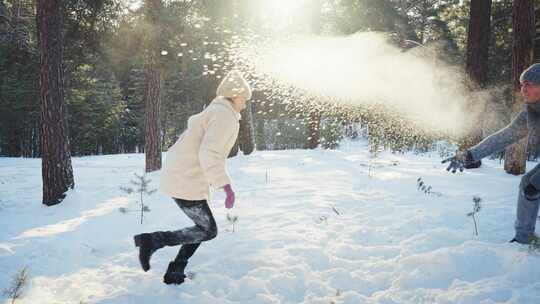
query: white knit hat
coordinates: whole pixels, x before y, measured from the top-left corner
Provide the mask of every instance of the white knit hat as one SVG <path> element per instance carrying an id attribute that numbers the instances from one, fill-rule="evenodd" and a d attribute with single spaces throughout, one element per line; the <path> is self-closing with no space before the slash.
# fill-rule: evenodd
<path id="1" fill-rule="evenodd" d="M 238 96 L 242 96 L 247 100 L 251 99 L 252 93 L 251 87 L 247 82 L 237 70 L 232 70 L 226 75 L 217 89 L 216 94 L 217 96 L 221 96 L 231 98 Z"/>

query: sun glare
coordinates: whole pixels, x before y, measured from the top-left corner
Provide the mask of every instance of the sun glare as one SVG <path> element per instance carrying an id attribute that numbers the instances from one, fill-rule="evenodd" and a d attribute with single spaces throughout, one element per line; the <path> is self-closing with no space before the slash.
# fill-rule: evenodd
<path id="1" fill-rule="evenodd" d="M 128 9 L 133 10 L 139 9 L 143 4 L 143 0 L 124 0 L 124 4 L 126 5 Z"/>
<path id="2" fill-rule="evenodd" d="M 387 106 L 413 120 L 419 125 L 428 129 L 458 133 L 463 122 L 462 106 L 468 98 L 460 83 L 454 80 L 459 78 L 453 69 L 440 66 L 434 69 L 432 60 L 412 53 L 405 53 L 389 42 L 385 35 L 374 33 L 365 33 L 344 37 L 307 37 L 296 36 L 291 39 L 274 40 L 267 45 L 260 45 L 251 53 L 245 53 L 251 58 L 255 71 L 285 85 L 300 89 L 303 95 L 320 96 L 324 98 L 330 97 L 333 101 L 351 104 L 369 104 L 373 102 L 383 102 Z"/>
<path id="3" fill-rule="evenodd" d="M 298 12 L 297 10 L 303 2 L 307 0 L 261 0 L 261 7 L 263 15 L 269 18 L 278 22 L 282 22 L 294 17 Z"/>

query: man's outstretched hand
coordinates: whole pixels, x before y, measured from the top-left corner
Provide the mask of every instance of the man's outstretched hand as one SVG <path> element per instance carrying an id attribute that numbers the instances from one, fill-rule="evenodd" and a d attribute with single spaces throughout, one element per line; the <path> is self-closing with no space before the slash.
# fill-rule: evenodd
<path id="1" fill-rule="evenodd" d="M 470 151 L 460 151 L 462 152 L 457 152 L 455 156 L 446 159 L 441 162 L 444 163 L 442 164 L 450 162 L 446 170 L 451 172 L 455 174 L 458 169 L 460 172 L 463 172 L 466 163 L 474 162 L 474 160 Z"/>

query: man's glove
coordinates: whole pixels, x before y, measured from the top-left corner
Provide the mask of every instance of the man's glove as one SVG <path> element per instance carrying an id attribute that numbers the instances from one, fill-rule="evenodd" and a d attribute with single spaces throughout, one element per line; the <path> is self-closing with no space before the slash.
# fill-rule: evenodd
<path id="1" fill-rule="evenodd" d="M 223 187 L 223 188 L 226 193 L 225 207 L 228 209 L 229 209 L 233 208 L 235 200 L 235 194 L 230 185 L 231 184 L 228 184 Z"/>
<path id="2" fill-rule="evenodd" d="M 533 201 L 538 200 L 540 197 L 540 191 L 534 186 L 530 183 L 525 187 L 524 192 L 525 196 L 528 200 Z"/>
<path id="3" fill-rule="evenodd" d="M 446 170 L 451 172 L 455 174 L 458 169 L 460 172 L 463 172 L 465 164 L 470 163 L 475 161 L 470 151 L 466 150 L 468 151 L 457 152 L 455 156 L 446 159 L 441 162 L 444 163 L 450 162 Z"/>

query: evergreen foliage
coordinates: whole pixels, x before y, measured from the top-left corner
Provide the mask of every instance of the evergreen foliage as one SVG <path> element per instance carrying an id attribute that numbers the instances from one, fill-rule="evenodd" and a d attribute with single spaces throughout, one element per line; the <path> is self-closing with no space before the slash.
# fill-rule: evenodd
<path id="1" fill-rule="evenodd" d="M 212 99 L 223 74 L 240 63 L 232 51 L 242 47 L 242 41 L 257 44 L 263 34 L 284 30 L 312 33 L 315 18 L 319 24 L 321 34 L 350 34 L 361 31 L 378 31 L 388 33 L 393 42 L 405 52 L 422 46 L 438 48 L 434 59 L 459 66 L 463 64 L 466 42 L 469 8 L 469 1 L 449 0 L 411 1 L 383 0 L 358 0 L 322 1 L 322 11 L 289 20 L 286 25 L 269 24 L 263 11 L 256 9 L 257 1 L 194 1 L 165 1 L 160 18 L 163 30 L 159 46 L 162 50 L 159 60 L 163 70 L 161 116 L 161 140 L 164 152 L 171 146 L 186 127 L 188 117 L 201 111 Z M 64 41 L 65 87 L 71 149 L 74 156 L 85 155 L 144 152 L 144 58 L 143 41 L 149 25 L 144 18 L 144 7 L 131 7 L 128 1 L 115 0 L 83 1 L 64 1 Z M 250 108 L 254 123 L 253 131 L 257 149 L 304 148 L 309 140 L 307 113 L 314 109 L 321 114 L 320 141 L 322 148 L 336 148 L 350 125 L 358 125 L 366 132 L 371 144 L 395 151 L 426 151 L 433 148 L 433 143 L 440 139 L 455 140 L 447 134 L 428 132 L 389 109 L 379 105 L 346 106 L 322 99 L 306 102 L 294 94 L 277 94 L 254 73 L 247 75 L 257 89 Z M 0 156 L 40 157 L 39 59 L 37 48 L 35 16 L 32 0 L 3 0 L 0 11 Z M 512 0 L 493 1 L 489 64 L 498 68 L 489 69 L 488 88 L 497 87 L 500 92 L 493 101 L 505 109 L 510 108 L 511 46 L 511 20 Z"/>
<path id="2" fill-rule="evenodd" d="M 133 193 L 138 194 L 138 203 L 140 207 L 137 212 L 140 212 L 140 219 L 142 225 L 143 223 L 144 213 L 150 212 L 150 208 L 144 203 L 144 196 L 146 195 L 148 196 L 153 194 L 158 190 L 150 188 L 151 179 L 147 178 L 145 174 L 140 174 L 134 173 L 134 178 L 130 182 L 132 186 L 131 187 L 127 186 L 121 186 L 120 190 L 128 194 L 129 195 Z M 129 212 L 130 210 L 126 208 L 120 208 L 119 211 L 123 213 Z"/>

